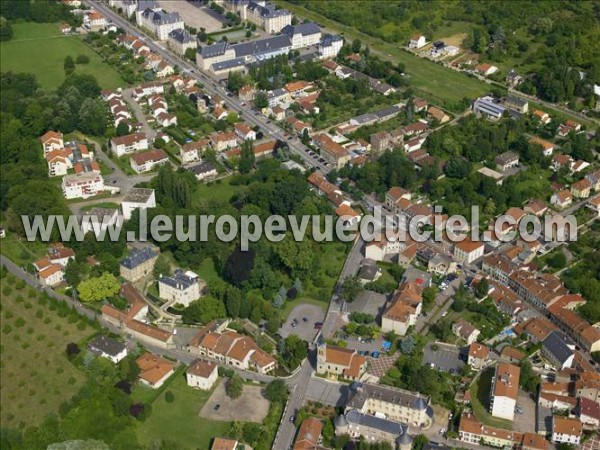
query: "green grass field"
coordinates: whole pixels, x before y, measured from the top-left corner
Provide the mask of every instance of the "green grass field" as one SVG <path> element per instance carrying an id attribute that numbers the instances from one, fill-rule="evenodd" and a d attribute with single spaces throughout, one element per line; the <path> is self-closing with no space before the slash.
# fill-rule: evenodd
<path id="1" fill-rule="evenodd" d="M 47 302 L 36 290 L 16 281 L 12 275 L 7 275 L 2 279 L 1 330 L 1 356 L 2 382 L 0 386 L 0 415 L 3 426 L 18 428 L 23 428 L 39 424 L 48 413 L 57 413 L 61 403 L 71 398 L 79 389 L 83 383 L 85 376 L 68 361 L 65 352 L 66 345 L 72 342 L 80 344 L 93 334 L 91 326 L 85 321 L 76 322 L 70 317 L 61 317 L 55 305 Z"/>
<path id="2" fill-rule="evenodd" d="M 179 444 L 182 448 L 199 449 L 209 449 L 212 438 L 225 435 L 231 430 L 231 424 L 227 422 L 214 421 L 205 419 L 199 416 L 199 412 L 212 393 L 194 389 L 187 386 L 184 374 L 172 378 L 161 394 L 152 404 L 152 415 L 137 427 L 137 435 L 140 443 L 151 447 L 153 442 L 159 442 L 165 440 Z M 165 395 L 166 391 L 171 391 L 176 399 L 171 403 L 166 402 Z"/>
<path id="3" fill-rule="evenodd" d="M 419 94 L 439 103 L 460 101 L 464 97 L 475 98 L 484 93 L 489 92 L 490 88 L 487 84 L 477 79 L 469 77 L 462 73 L 451 70 L 428 60 L 419 58 L 401 49 L 402 44 L 385 42 L 381 39 L 370 36 L 351 27 L 346 26 L 300 6 L 282 1 L 278 3 L 301 17 L 314 21 L 332 31 L 340 33 L 348 42 L 358 38 L 364 45 L 368 45 L 374 53 L 385 59 L 395 63 L 402 62 L 406 67 L 406 73 L 411 82 L 411 86 L 418 90 Z M 444 34 L 457 31 L 452 28 L 446 28 Z"/>
<path id="4" fill-rule="evenodd" d="M 208 184 L 203 183 L 199 185 L 193 195 L 195 204 L 199 204 L 211 200 L 215 200 L 221 202 L 228 202 L 238 189 L 239 190 L 244 189 L 244 186 L 235 186 L 230 184 L 232 177 L 226 177 Z"/>
<path id="5" fill-rule="evenodd" d="M 53 89 L 58 87 L 63 81 L 65 77 L 63 66 L 65 57 L 71 56 L 75 59 L 79 55 L 87 55 L 91 61 L 87 64 L 77 65 L 76 72 L 94 75 L 102 88 L 114 88 L 125 85 L 118 72 L 103 62 L 100 56 L 84 43 L 80 37 L 74 36 L 63 36 L 60 32 L 58 24 L 40 24 L 28 22 L 13 24 L 14 36 L 12 40 L 0 43 L 0 68 L 2 72 L 9 71 L 34 73 L 43 89 Z"/>
<path id="6" fill-rule="evenodd" d="M 33 262 L 46 254 L 48 245 L 38 241 L 29 242 L 25 239 L 18 236 L 14 233 L 8 231 L 7 237 L 3 239 L 0 248 L 0 252 L 18 265 L 23 266 Z"/>

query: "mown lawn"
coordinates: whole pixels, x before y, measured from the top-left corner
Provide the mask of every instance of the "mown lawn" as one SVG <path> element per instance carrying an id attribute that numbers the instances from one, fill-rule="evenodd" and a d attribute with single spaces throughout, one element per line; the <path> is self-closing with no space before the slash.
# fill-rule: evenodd
<path id="1" fill-rule="evenodd" d="M 236 191 L 243 189 L 245 186 L 238 186 L 230 184 L 232 177 L 227 177 L 208 183 L 201 183 L 193 194 L 195 204 L 202 204 L 203 202 L 216 201 L 228 203 Z"/>
<path id="2" fill-rule="evenodd" d="M 491 89 L 486 83 L 459 72 L 453 71 L 431 61 L 417 57 L 412 54 L 401 49 L 406 43 L 391 43 L 385 42 L 381 39 L 373 37 L 351 27 L 339 23 L 307 9 L 289 2 L 279 1 L 281 5 L 300 16 L 314 21 L 332 31 L 342 34 L 347 41 L 351 41 L 357 38 L 365 45 L 367 45 L 382 58 L 395 63 L 402 62 L 406 67 L 406 73 L 413 87 L 422 95 L 437 103 L 452 102 L 460 101 L 464 97 L 475 98 Z M 457 31 L 449 28 L 446 32 Z"/>
<path id="3" fill-rule="evenodd" d="M 152 442 L 159 442 L 163 440 L 179 444 L 182 448 L 197 449 L 205 449 L 210 448 L 211 440 L 216 436 L 224 436 L 230 431 L 232 423 L 208 420 L 199 416 L 199 412 L 212 393 L 194 389 L 187 386 L 184 374 L 175 377 L 152 404 L 152 415 L 137 427 L 137 434 L 139 442 L 143 445 L 152 446 Z M 165 399 L 165 394 L 168 390 L 174 394 L 174 402 L 168 403 Z"/>
<path id="4" fill-rule="evenodd" d="M 25 266 L 28 264 L 33 262 L 46 254 L 48 245 L 38 241 L 28 242 L 26 239 L 22 238 L 11 232 L 7 232 L 7 236 L 3 238 L 0 247 L 0 252 L 19 266 Z"/>
<path id="5" fill-rule="evenodd" d="M 65 36 L 60 33 L 59 24 L 42 24 L 27 22 L 12 24 L 14 35 L 12 40 L 0 43 L 0 62 L 1 72 L 9 71 L 34 73 L 43 89 L 55 89 L 64 81 L 65 77 L 63 66 L 65 57 L 72 56 L 75 60 L 78 55 L 87 55 L 91 61 L 87 64 L 76 65 L 76 72 L 94 75 L 102 88 L 116 88 L 125 84 L 118 72 L 108 65 L 104 63 L 100 56 L 84 43 L 79 36 Z"/>
<path id="6" fill-rule="evenodd" d="M 0 415 L 3 426 L 23 429 L 40 423 L 47 414 L 58 412 L 61 403 L 70 399 L 82 385 L 85 377 L 66 357 L 65 350 L 68 343 L 78 343 L 82 349 L 83 343 L 95 332 L 88 322 L 75 316 L 69 316 L 35 290 L 18 281 L 11 275 L 6 275 L 1 280 L 2 292 L 1 315 L 1 356 L 2 383 L 0 385 Z"/>

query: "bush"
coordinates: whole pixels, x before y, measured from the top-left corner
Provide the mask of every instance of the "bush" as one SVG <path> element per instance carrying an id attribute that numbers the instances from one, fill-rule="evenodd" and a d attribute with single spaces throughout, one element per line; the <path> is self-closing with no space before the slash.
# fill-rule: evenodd
<path id="1" fill-rule="evenodd" d="M 88 64 L 89 62 L 90 61 L 88 56 L 86 55 L 78 55 L 76 59 L 76 64 Z"/>
<path id="2" fill-rule="evenodd" d="M 165 394 L 165 401 L 168 403 L 173 403 L 175 399 L 175 397 L 172 391 L 167 391 Z"/>

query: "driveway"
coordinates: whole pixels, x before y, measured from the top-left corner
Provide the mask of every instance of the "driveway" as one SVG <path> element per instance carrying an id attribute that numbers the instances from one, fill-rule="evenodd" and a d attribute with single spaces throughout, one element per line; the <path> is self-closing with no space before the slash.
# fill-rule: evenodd
<path id="1" fill-rule="evenodd" d="M 279 334 L 284 338 L 292 334 L 296 335 L 308 342 L 311 342 L 317 331 L 314 327 L 315 322 L 323 322 L 325 315 L 324 310 L 319 306 L 308 304 L 300 304 L 294 308 L 288 316 L 286 321 L 279 330 Z M 305 317 L 308 321 L 306 322 L 303 320 Z M 294 327 L 294 320 L 296 320 L 296 324 Z"/>
<path id="2" fill-rule="evenodd" d="M 134 112 L 137 121 L 142 124 L 142 132 L 146 134 L 149 143 L 153 142 L 156 136 L 157 132 L 148 124 L 145 112 L 140 104 L 134 100 L 132 94 L 134 88 L 129 88 L 122 91 L 123 97 L 130 107 Z"/>
<path id="3" fill-rule="evenodd" d="M 461 356 L 461 349 L 458 347 L 453 345 L 441 343 L 429 343 L 424 349 L 424 355 L 423 360 L 425 364 L 433 364 L 435 369 L 449 372 L 458 373 L 465 363 Z M 432 345 L 437 345 L 437 350 L 432 349 Z"/>

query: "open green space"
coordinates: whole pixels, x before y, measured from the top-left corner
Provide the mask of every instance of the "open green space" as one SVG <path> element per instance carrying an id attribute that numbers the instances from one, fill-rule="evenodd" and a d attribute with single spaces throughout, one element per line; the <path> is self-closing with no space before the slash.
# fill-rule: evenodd
<path id="1" fill-rule="evenodd" d="M 0 43 L 0 67 L 3 72 L 10 71 L 31 73 L 35 74 L 42 87 L 46 89 L 55 89 L 66 79 L 63 67 L 64 60 L 68 55 L 75 59 L 79 55 L 85 55 L 89 57 L 89 63 L 76 65 L 76 72 L 94 75 L 102 88 L 116 88 L 125 84 L 120 75 L 111 67 L 103 62 L 102 58 L 84 43 L 79 36 L 65 36 L 60 33 L 59 24 L 42 24 L 29 22 L 11 24 L 15 35 L 11 40 Z"/>
<path id="2" fill-rule="evenodd" d="M 23 281 L 17 281 L 13 275 L 6 275 L 2 278 L 1 331 L 1 354 L 2 382 L 0 386 L 0 415 L 3 426 L 22 429 L 39 424 L 47 414 L 58 413 L 59 406 L 74 395 L 83 384 L 85 375 L 67 360 L 65 350 L 68 343 L 76 343 L 81 344 L 92 335 L 93 329 L 87 321 L 75 315 L 68 315 L 68 310 L 63 309 L 33 288 L 27 287 Z"/>
<path id="3" fill-rule="evenodd" d="M 212 421 L 199 416 L 200 411 L 212 393 L 199 390 L 188 387 L 185 380 L 185 375 L 181 374 L 172 378 L 161 394 L 152 404 L 152 415 L 136 428 L 138 439 L 141 444 L 150 446 L 155 442 L 165 440 L 179 444 L 184 448 L 209 448 L 212 438 L 225 435 L 232 429 L 229 422 Z M 165 394 L 168 390 L 174 394 L 174 401 L 170 403 L 166 401 Z"/>
<path id="4" fill-rule="evenodd" d="M 16 264 L 23 266 L 33 262 L 46 254 L 47 249 L 47 245 L 38 241 L 29 242 L 13 233 L 8 232 L 6 237 L 2 239 L 0 247 L 0 252 Z"/>
<path id="5" fill-rule="evenodd" d="M 511 430 L 512 428 L 512 423 L 511 421 L 494 417 L 488 412 L 489 408 L 489 398 L 494 370 L 493 368 L 488 368 L 476 379 L 471 387 L 471 403 L 474 414 L 480 422 L 486 425 Z"/>
<path id="6" fill-rule="evenodd" d="M 241 186 L 236 186 L 231 184 L 232 177 L 227 177 L 212 182 L 199 184 L 193 195 L 196 204 L 213 200 L 221 202 L 228 202 L 237 191 L 244 188 Z"/>
<path id="7" fill-rule="evenodd" d="M 395 63 L 402 62 L 406 67 L 406 73 L 411 82 L 411 86 L 418 90 L 419 94 L 447 107 L 446 102 L 459 102 L 463 97 L 474 98 L 489 91 L 489 86 L 483 82 L 460 72 L 453 71 L 431 61 L 417 57 L 401 48 L 404 44 L 385 42 L 381 39 L 370 36 L 356 29 L 326 18 L 320 14 L 316 13 L 305 8 L 288 2 L 281 2 L 289 10 L 300 16 L 316 22 L 330 30 L 341 34 L 348 42 L 359 38 L 363 44 L 369 46 L 373 52 L 385 59 Z"/>

